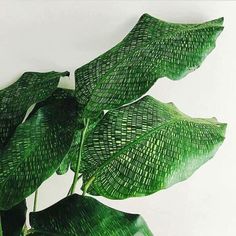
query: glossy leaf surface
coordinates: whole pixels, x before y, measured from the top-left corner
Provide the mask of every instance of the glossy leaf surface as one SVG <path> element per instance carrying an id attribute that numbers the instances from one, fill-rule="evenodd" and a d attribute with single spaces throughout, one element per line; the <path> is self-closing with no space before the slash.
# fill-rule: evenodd
<path id="1" fill-rule="evenodd" d="M 40 212 L 30 213 L 30 224 L 32 228 L 32 233 L 28 235 L 37 236 L 41 235 L 48 236 L 60 235 L 67 236 L 79 236 L 77 235 L 86 236 L 103 236 L 107 235 L 112 236 L 134 236 L 132 235 L 148 236 L 152 235 L 145 222 L 141 216 L 134 214 L 130 214 L 119 211 L 116 210 L 104 205 L 93 198 L 89 197 L 85 197 L 74 194 L 64 199 L 52 206 Z"/>
<path id="2" fill-rule="evenodd" d="M 14 134 L 4 149 L 1 155 L 0 164 L 0 209 L 8 209 L 21 201 L 35 191 L 41 184 L 45 180 L 49 177 L 56 171 L 64 157 L 68 151 L 71 143 L 76 125 L 77 107 L 74 100 L 68 99 L 63 100 L 57 100 L 50 102 L 46 105 L 41 107 L 30 115 L 26 122 L 18 126 Z"/>
<path id="3" fill-rule="evenodd" d="M 226 125 L 218 123 L 215 119 L 194 119 L 182 113 L 172 104 L 167 104 L 160 102 L 149 96 L 147 96 L 130 105 L 108 112 L 95 128 L 85 141 L 82 158 L 82 169 L 84 185 L 92 179 L 94 179 L 88 191 L 88 193 L 101 195 L 113 199 L 120 199 L 148 195 L 157 191 L 168 187 L 180 181 L 187 179 L 197 169 L 213 156 L 223 141 Z"/>
<path id="4" fill-rule="evenodd" d="M 163 77 L 167 77 L 173 80 L 177 80 L 181 78 L 198 67 L 204 59 L 215 46 L 215 40 L 222 30 L 223 18 L 218 19 L 200 24 L 178 24 L 165 22 L 157 19 L 147 14 L 144 14 L 130 33 L 126 36 L 122 42 L 118 44 L 113 48 L 89 63 L 77 69 L 75 73 L 76 83 L 76 95 L 80 103 L 85 106 L 84 115 L 86 117 L 94 116 L 99 111 L 113 109 L 135 100 L 148 91 L 158 78 Z"/>
<path id="5" fill-rule="evenodd" d="M 2 226 L 3 236 L 19 236 L 25 223 L 26 219 L 26 210 L 27 212 L 26 201 L 24 200 L 9 210 L 7 211 L 0 211 L 1 219 Z"/>
<path id="6" fill-rule="evenodd" d="M 40 73 L 38 72 L 26 72 L 14 83 L 8 87 L 4 89 L 0 90 L 0 148 L 6 143 L 7 139 L 11 136 L 15 129 L 23 120 L 29 107 L 35 103 L 39 102 L 49 97 L 56 88 L 59 82 L 60 77 L 69 75 L 69 72 L 61 72 L 63 73 L 55 72 Z"/>

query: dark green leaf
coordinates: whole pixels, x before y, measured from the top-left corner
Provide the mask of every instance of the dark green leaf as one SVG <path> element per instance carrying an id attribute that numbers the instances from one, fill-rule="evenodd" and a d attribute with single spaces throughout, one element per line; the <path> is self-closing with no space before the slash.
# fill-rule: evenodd
<path id="1" fill-rule="evenodd" d="M 0 211 L 1 219 L 2 226 L 3 236 L 19 236 L 25 223 L 26 219 L 26 210 L 27 212 L 26 201 L 24 200 L 9 210 L 7 211 Z"/>
<path id="2" fill-rule="evenodd" d="M 80 147 L 80 145 L 82 130 L 84 127 L 84 125 L 82 119 L 81 120 L 82 109 L 80 109 L 80 113 L 78 116 L 77 125 L 73 140 L 71 144 L 71 146 L 67 154 L 61 164 L 58 170 L 57 169 L 57 174 L 62 175 L 66 173 L 70 167 L 71 163 L 76 163 L 77 161 L 78 156 Z M 89 125 L 87 131 L 86 136 L 89 135 L 96 126 L 97 124 L 101 119 L 104 115 L 103 111 L 100 115 L 94 116 L 96 117 L 90 119 Z M 71 166 L 75 171 L 76 167 L 74 165 L 73 167 Z"/>
<path id="3" fill-rule="evenodd" d="M 108 112 L 95 128 L 85 141 L 82 157 L 82 165 L 81 170 L 83 174 L 84 186 L 86 188 L 90 180 L 93 180 L 88 192 L 92 194 L 96 194 L 115 199 L 147 195 L 168 187 L 180 181 L 187 179 L 197 169 L 213 156 L 223 141 L 226 125 L 218 123 L 215 119 L 194 119 L 178 111 L 174 105 L 162 103 L 149 96 L 146 96 L 133 104 Z"/>
<path id="4" fill-rule="evenodd" d="M 59 175 L 62 175 L 68 172 L 71 162 L 76 162 L 79 151 L 80 142 L 81 136 L 81 130 L 82 128 L 77 126 L 76 130 L 74 134 L 73 140 L 71 144 L 70 148 L 68 152 L 64 158 L 57 171 L 58 176 Z"/>
<path id="5" fill-rule="evenodd" d="M 23 120 L 29 107 L 35 103 L 43 100 L 50 96 L 52 92 L 56 89 L 58 83 L 61 76 L 68 76 L 70 72 L 61 72 L 63 73 L 55 72 L 40 73 L 38 72 L 26 72 L 13 84 L 8 87 L 4 89 L 0 90 L 0 148 L 6 143 L 7 139 L 11 136 L 15 129 Z"/>
<path id="6" fill-rule="evenodd" d="M 48 236 L 89 236 L 132 236 L 136 235 L 143 236 L 151 236 L 152 234 L 142 217 L 136 214 L 129 214 L 111 208 L 90 197 L 85 197 L 74 194 L 60 201 L 54 205 L 40 212 L 30 213 L 30 224 L 32 228 L 32 233 L 28 235 L 37 236 L 41 235 Z"/>
<path id="7" fill-rule="evenodd" d="M 50 102 L 46 105 L 41 107 L 36 111 L 35 110 L 26 122 L 18 126 L 14 134 L 4 149 L 1 155 L 0 164 L 0 209 L 8 209 L 21 201 L 35 191 L 39 187 L 41 183 L 53 174 L 57 169 L 68 151 L 73 138 L 74 131 L 76 127 L 77 107 L 75 100 L 71 99 L 59 100 L 61 99 Z"/>
<path id="8" fill-rule="evenodd" d="M 35 108 L 36 111 L 41 107 L 46 105 L 50 103 L 54 103 L 56 101 L 67 99 L 73 99 L 74 97 L 74 90 L 67 89 L 61 88 L 57 88 L 52 94 L 49 98 L 42 102 L 37 104 Z M 56 171 L 58 175 L 62 175 L 66 173 L 68 170 L 70 165 L 71 159 L 74 155 L 70 155 L 70 153 L 72 153 L 71 147 L 68 152 L 65 156 L 59 167 L 57 171 Z M 78 124 L 75 132 L 76 133 L 81 131 L 77 129 L 79 128 Z M 79 108 L 77 112 L 79 112 L 80 109 Z M 74 140 L 75 138 L 75 134 L 73 139 Z M 74 141 L 71 143 L 73 144 Z M 78 115 L 79 117 L 79 114 Z"/>
<path id="9" fill-rule="evenodd" d="M 147 14 L 144 14 L 136 25 L 132 30 L 124 39 L 124 40 L 113 48 L 89 63 L 76 70 L 75 74 L 76 82 L 76 94 L 79 103 L 85 106 L 84 115 L 86 117 L 94 116 L 99 111 L 112 109 L 135 100 L 148 91 L 158 78 L 167 77 L 173 80 L 177 80 L 182 78 L 188 73 L 196 69 L 215 46 L 215 40 L 222 30 L 223 18 L 218 19 L 200 24 L 177 24 L 165 22 L 154 18 Z"/>

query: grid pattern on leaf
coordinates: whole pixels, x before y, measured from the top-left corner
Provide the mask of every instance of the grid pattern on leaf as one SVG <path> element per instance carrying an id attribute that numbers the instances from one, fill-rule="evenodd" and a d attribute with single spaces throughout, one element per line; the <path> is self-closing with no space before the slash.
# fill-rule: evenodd
<path id="1" fill-rule="evenodd" d="M 35 103 L 43 100 L 50 96 L 52 92 L 56 89 L 61 75 L 66 73 L 50 72 L 46 73 L 32 72 L 26 72 L 14 83 L 8 87 L 0 91 L 0 148 L 6 141 L 13 132 L 18 125 L 22 122 L 26 114 L 28 108 Z"/>
<path id="2" fill-rule="evenodd" d="M 70 166 L 73 171 L 76 171 L 76 168 L 77 160 L 80 148 L 81 135 L 82 133 L 81 132 L 84 126 L 83 121 L 81 114 L 82 114 L 82 109 L 79 109 L 79 113 L 78 113 L 76 130 L 69 150 L 59 168 L 57 171 L 57 174 L 62 175 L 66 173 L 68 170 Z M 89 136 L 90 133 L 94 128 L 102 117 L 103 117 L 104 113 L 103 112 L 99 114 L 89 120 L 89 125 L 87 129 L 86 136 Z"/>
<path id="3" fill-rule="evenodd" d="M 92 236 L 102 236 L 106 235 L 115 236 L 134 236 L 132 235 L 148 236 L 152 235 L 145 222 L 142 217 L 138 215 L 125 213 L 111 208 L 104 205 L 98 201 L 90 197 L 85 197 L 77 195 L 72 195 L 62 200 L 51 207 L 40 212 L 32 213 L 30 215 L 30 222 L 32 227 L 35 232 L 29 235 L 39 235 L 36 233 L 45 232 L 55 234 L 73 236 L 81 235 Z"/>
<path id="4" fill-rule="evenodd" d="M 86 106 L 84 116 L 89 116 L 97 111 L 113 109 L 136 99 L 145 93 L 155 82 L 160 77 L 167 77 L 174 80 L 180 79 L 188 73 L 199 66 L 202 61 L 215 46 L 215 41 L 222 29 L 223 18 L 200 24 L 175 24 L 162 21 L 145 14 L 140 19 L 138 23 L 122 42 L 96 59 L 76 70 L 75 74 L 76 82 L 76 95 L 80 103 Z"/>
<path id="5" fill-rule="evenodd" d="M 70 100 L 67 100 L 56 103 L 58 104 L 50 104 L 41 108 L 36 112 L 24 123 L 18 126 L 10 141 L 1 154 L 0 163 L 0 209 L 7 209 L 13 206 L 35 191 L 39 187 L 42 182 L 53 174 L 59 166 L 70 146 L 73 136 L 75 127 L 76 109 L 75 103 Z"/>
<path id="6" fill-rule="evenodd" d="M 178 111 L 173 104 L 165 104 L 157 101 L 148 95 L 137 102 L 132 104 L 107 113 L 103 119 L 98 124 L 85 142 L 82 158 L 82 168 L 84 184 L 94 175 L 95 178 L 87 192 L 113 199 L 121 199 L 129 197 L 148 195 L 162 189 L 170 186 L 189 177 L 195 170 L 212 157 L 224 139 L 225 124 L 219 124 L 215 120 L 205 119 L 194 119 L 189 117 Z"/>

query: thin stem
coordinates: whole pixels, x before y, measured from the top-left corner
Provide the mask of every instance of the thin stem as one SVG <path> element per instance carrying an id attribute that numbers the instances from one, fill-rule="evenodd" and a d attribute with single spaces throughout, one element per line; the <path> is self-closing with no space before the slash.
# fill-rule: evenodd
<path id="1" fill-rule="evenodd" d="M 0 216 L 0 236 L 3 236 L 2 226 L 1 219 L 1 214 Z"/>
<path id="2" fill-rule="evenodd" d="M 84 197 L 88 189 L 94 180 L 95 178 L 95 176 L 92 176 L 85 185 L 83 193 L 83 195 Z"/>
<path id="3" fill-rule="evenodd" d="M 72 187 L 73 186 L 71 186 L 67 194 L 68 197 L 71 193 Z M 79 181 L 79 179 L 84 175 L 82 174 L 78 177 L 77 181 Z"/>
<path id="4" fill-rule="evenodd" d="M 28 231 L 26 223 L 25 223 L 22 230 L 21 234 L 24 236 L 27 235 L 27 231 Z"/>
<path id="5" fill-rule="evenodd" d="M 33 212 L 35 212 L 37 208 L 38 192 L 38 188 L 35 192 L 34 199 Z"/>
<path id="6" fill-rule="evenodd" d="M 86 133 L 88 128 L 89 123 L 89 119 L 84 119 L 84 129 L 82 130 L 82 134 L 80 142 L 80 146 L 79 153 L 76 166 L 76 170 L 74 176 L 71 188 L 70 194 L 73 194 L 75 191 L 76 186 L 78 179 L 80 167 L 80 165 L 82 157 L 83 146 L 85 138 Z"/>

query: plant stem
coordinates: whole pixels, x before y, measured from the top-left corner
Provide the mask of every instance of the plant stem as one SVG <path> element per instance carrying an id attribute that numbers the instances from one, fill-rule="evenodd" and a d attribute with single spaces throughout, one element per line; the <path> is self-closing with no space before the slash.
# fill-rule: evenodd
<path id="1" fill-rule="evenodd" d="M 34 199 L 33 212 L 35 212 L 37 208 L 37 204 L 38 194 L 38 188 L 35 192 Z"/>
<path id="2" fill-rule="evenodd" d="M 21 235 L 25 236 L 26 234 L 27 236 L 27 232 L 28 230 L 26 224 L 27 223 L 25 223 L 22 230 Z"/>
<path id="3" fill-rule="evenodd" d="M 95 178 L 95 176 L 92 176 L 85 185 L 83 193 L 83 195 L 84 197 L 88 189 L 94 180 Z"/>
<path id="4" fill-rule="evenodd" d="M 0 236 L 3 236 L 2 226 L 1 219 L 1 214 L 0 216 Z"/>
<path id="5" fill-rule="evenodd" d="M 67 194 L 68 197 L 71 193 L 72 187 L 73 186 L 71 186 Z M 78 177 L 77 181 L 79 181 L 79 179 L 84 175 L 82 174 Z"/>
<path id="6" fill-rule="evenodd" d="M 74 176 L 71 188 L 70 194 L 73 194 L 75 191 L 76 186 L 78 179 L 80 167 L 80 165 L 82 157 L 83 146 L 85 138 L 89 123 L 89 119 L 84 119 L 84 130 L 83 128 L 80 142 L 80 146 L 79 153 L 76 166 L 76 170 Z"/>

